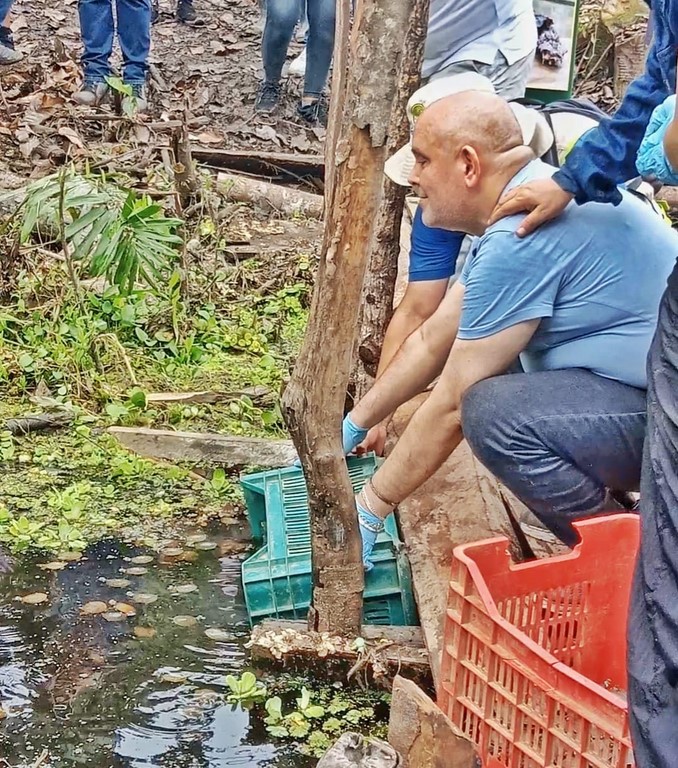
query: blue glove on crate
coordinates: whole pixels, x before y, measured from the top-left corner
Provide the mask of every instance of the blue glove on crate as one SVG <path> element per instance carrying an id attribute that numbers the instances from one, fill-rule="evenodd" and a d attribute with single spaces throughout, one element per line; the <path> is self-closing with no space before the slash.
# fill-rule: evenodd
<path id="1" fill-rule="evenodd" d="M 342 425 L 342 435 L 343 451 L 345 455 L 352 453 L 358 445 L 363 442 L 369 430 L 359 427 L 354 423 L 349 414 L 344 417 Z"/>
<path id="2" fill-rule="evenodd" d="M 382 520 L 364 507 L 356 495 L 356 504 L 359 524 L 362 541 L 362 555 L 365 572 L 369 572 L 374 566 L 370 558 L 375 545 L 378 534 L 384 529 L 384 524 Z"/>

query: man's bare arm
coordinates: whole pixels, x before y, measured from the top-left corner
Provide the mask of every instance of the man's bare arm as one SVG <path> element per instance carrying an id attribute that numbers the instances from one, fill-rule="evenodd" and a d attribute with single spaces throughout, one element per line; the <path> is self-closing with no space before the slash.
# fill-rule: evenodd
<path id="1" fill-rule="evenodd" d="M 539 324 L 539 319 L 518 324 L 485 339 L 469 341 L 456 340 L 440 380 L 425 403 L 415 413 L 394 450 L 374 476 L 373 481 L 380 497 L 398 504 L 426 481 L 443 463 L 463 438 L 461 426 L 461 402 L 466 391 L 477 382 L 505 372 L 518 355 L 524 350 Z M 374 499 L 377 514 L 386 515 L 391 509 L 386 505 L 382 506 Z"/>
<path id="2" fill-rule="evenodd" d="M 360 427 L 370 428 L 379 423 L 401 405 L 426 388 L 443 369 L 458 330 L 464 291 L 463 285 L 457 283 L 450 290 L 436 312 L 416 331 L 406 340 L 386 370 L 370 390 L 349 414 L 353 422 Z"/>

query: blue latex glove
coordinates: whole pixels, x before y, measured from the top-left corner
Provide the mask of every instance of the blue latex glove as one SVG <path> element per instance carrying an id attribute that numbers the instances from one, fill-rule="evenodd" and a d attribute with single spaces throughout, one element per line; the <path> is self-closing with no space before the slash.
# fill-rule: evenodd
<path id="1" fill-rule="evenodd" d="M 644 178 L 651 180 L 658 180 L 664 184 L 678 186 L 678 172 L 672 168 L 667 159 L 664 150 L 663 142 L 666 131 L 674 116 L 676 105 L 676 95 L 671 95 L 661 104 L 654 109 L 644 136 L 638 151 L 636 164 L 639 172 Z"/>
<path id="2" fill-rule="evenodd" d="M 357 426 L 350 417 L 350 414 L 346 414 L 342 424 L 342 437 L 343 451 L 345 455 L 352 453 L 359 444 L 363 442 L 368 433 L 368 430 Z"/>
<path id="3" fill-rule="evenodd" d="M 371 560 L 371 555 L 375 545 L 378 534 L 384 529 L 384 524 L 382 519 L 374 515 L 364 507 L 356 495 L 356 504 L 359 524 L 362 541 L 362 555 L 365 572 L 369 572 L 374 566 Z"/>

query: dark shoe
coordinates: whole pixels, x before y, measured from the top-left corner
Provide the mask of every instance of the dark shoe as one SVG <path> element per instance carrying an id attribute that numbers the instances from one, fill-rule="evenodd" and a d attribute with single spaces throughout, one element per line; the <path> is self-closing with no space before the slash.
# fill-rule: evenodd
<path id="1" fill-rule="evenodd" d="M 12 33 L 10 28 L 6 26 L 0 25 L 0 45 L 4 46 L 13 50 L 15 50 L 15 47 Z"/>
<path id="2" fill-rule="evenodd" d="M 272 113 L 277 107 L 280 99 L 281 89 L 280 85 L 276 83 L 264 82 L 259 87 L 254 109 L 258 112 L 268 114 Z"/>
<path id="3" fill-rule="evenodd" d="M 328 110 L 324 99 L 318 99 L 308 104 L 304 104 L 300 103 L 297 107 L 297 114 L 306 122 L 312 125 L 319 124 L 325 127 L 327 126 Z"/>
<path id="4" fill-rule="evenodd" d="M 151 24 L 155 24 L 158 20 L 160 15 L 159 6 L 159 0 L 152 0 L 151 5 Z"/>
<path id="5" fill-rule="evenodd" d="M 192 0 L 178 0 L 177 9 L 177 18 L 180 22 L 188 24 L 199 25 L 203 23 L 195 10 Z"/>
<path id="6" fill-rule="evenodd" d="M 73 99 L 78 105 L 94 107 L 98 106 L 107 100 L 110 92 L 107 84 L 102 82 L 96 83 L 85 82 L 81 90 L 73 94 Z"/>

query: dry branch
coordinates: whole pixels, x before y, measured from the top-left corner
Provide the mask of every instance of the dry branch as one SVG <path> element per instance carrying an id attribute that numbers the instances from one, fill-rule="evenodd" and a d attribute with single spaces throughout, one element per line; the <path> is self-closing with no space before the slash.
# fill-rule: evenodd
<path id="1" fill-rule="evenodd" d="M 322 179 L 324 175 L 324 158 L 318 155 L 302 154 L 289 154 L 251 150 L 243 151 L 220 149 L 208 149 L 192 145 L 192 155 L 196 161 L 205 164 L 218 168 L 223 168 L 264 177 L 282 177 L 290 180 L 301 179 L 310 177 Z"/>

